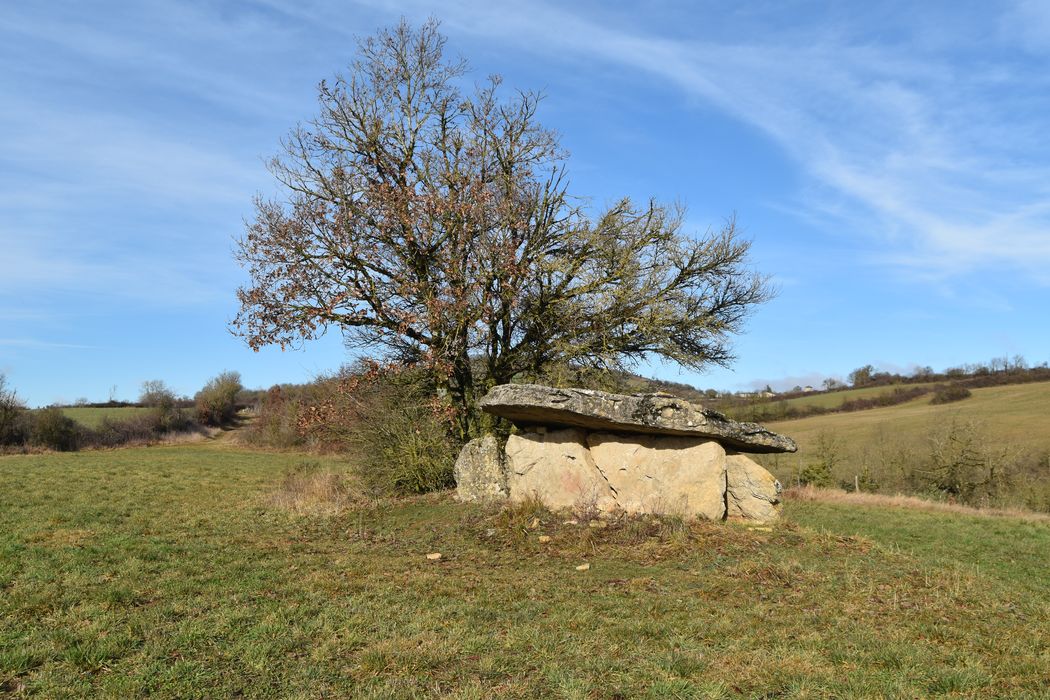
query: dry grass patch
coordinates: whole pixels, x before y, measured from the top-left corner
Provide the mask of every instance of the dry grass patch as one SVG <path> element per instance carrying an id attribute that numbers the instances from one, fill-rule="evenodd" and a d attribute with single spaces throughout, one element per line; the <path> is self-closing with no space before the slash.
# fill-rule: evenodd
<path id="1" fill-rule="evenodd" d="M 353 486 L 351 477 L 314 462 L 303 462 L 287 470 L 277 488 L 269 497 L 269 504 L 274 507 L 290 511 L 298 515 L 338 515 L 349 509 L 364 505 L 366 500 L 359 490 Z"/>
<path id="2" fill-rule="evenodd" d="M 462 518 L 463 531 L 471 533 L 484 547 L 558 559 L 581 560 L 611 558 L 649 564 L 684 556 L 700 548 L 717 554 L 753 550 L 775 537 L 790 543 L 796 527 L 787 523 L 773 531 L 755 531 L 732 524 L 702 520 L 687 520 L 678 516 L 663 514 L 632 514 L 621 511 L 601 513 L 568 509 L 552 511 L 536 498 L 482 509 L 468 509 Z"/>
<path id="3" fill-rule="evenodd" d="M 859 492 L 849 492 L 839 489 L 804 486 L 788 488 L 784 493 L 785 500 L 839 504 L 872 507 L 890 507 L 985 517 L 1005 517 L 1021 519 L 1034 522 L 1050 522 L 1050 514 L 1038 513 L 1021 509 L 1006 509 L 980 508 L 941 501 L 935 501 L 902 494 L 888 495 Z"/>

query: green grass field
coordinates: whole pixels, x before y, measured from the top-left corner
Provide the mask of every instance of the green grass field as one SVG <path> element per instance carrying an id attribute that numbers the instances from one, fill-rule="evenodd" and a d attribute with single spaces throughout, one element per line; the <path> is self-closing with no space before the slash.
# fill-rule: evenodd
<path id="1" fill-rule="evenodd" d="M 146 413 L 151 409 L 142 407 L 126 406 L 122 407 L 101 408 L 93 407 L 67 407 L 62 409 L 63 414 L 83 425 L 90 428 L 97 428 L 106 417 L 112 420 L 126 420 Z"/>
<path id="2" fill-rule="evenodd" d="M 525 509 L 500 513 L 456 504 L 447 493 L 397 501 L 360 499 L 350 508 L 301 516 L 272 504 L 288 469 L 310 458 L 292 453 L 254 452 L 215 442 L 195 445 L 0 458 L 0 695 L 52 697 L 552 697 L 556 698 L 699 697 L 1045 697 L 1050 678 L 1050 526 L 1043 522 L 789 502 L 784 522 L 769 532 L 718 523 L 684 525 L 668 519 L 616 521 L 601 529 Z M 331 458 L 321 465 L 339 472 L 347 465 Z"/>

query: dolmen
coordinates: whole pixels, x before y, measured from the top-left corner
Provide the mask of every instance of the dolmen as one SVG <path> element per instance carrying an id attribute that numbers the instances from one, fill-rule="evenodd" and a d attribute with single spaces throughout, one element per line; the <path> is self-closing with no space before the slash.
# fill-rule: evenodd
<path id="1" fill-rule="evenodd" d="M 744 453 L 795 452 L 795 441 L 752 423 L 736 422 L 715 411 L 665 393 L 623 395 L 579 388 L 559 388 L 530 384 L 508 384 L 494 387 L 480 402 L 482 410 L 510 421 L 516 427 L 503 445 L 494 435 L 477 438 L 465 445 L 455 465 L 458 499 L 465 501 L 540 499 L 547 507 L 680 515 L 684 517 L 770 522 L 779 516 L 781 484 L 767 471 Z"/>

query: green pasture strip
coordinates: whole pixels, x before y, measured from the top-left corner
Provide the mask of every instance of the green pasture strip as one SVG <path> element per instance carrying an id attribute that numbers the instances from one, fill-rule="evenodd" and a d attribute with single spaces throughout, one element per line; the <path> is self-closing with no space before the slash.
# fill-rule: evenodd
<path id="1" fill-rule="evenodd" d="M 927 396 L 896 406 L 847 413 L 822 415 L 803 419 L 768 423 L 766 427 L 790 436 L 799 444 L 799 453 L 782 457 L 785 462 L 812 457 L 821 433 L 833 435 L 842 443 L 844 455 L 855 460 L 886 445 L 899 445 L 919 449 L 924 448 L 932 429 L 953 419 L 972 422 L 992 439 L 1015 448 L 1040 451 L 1050 450 L 1050 382 L 973 389 L 971 397 L 955 403 L 931 405 Z"/>
<path id="2" fill-rule="evenodd" d="M 724 697 L 1040 697 L 1047 687 L 1050 652 L 1046 571 L 1036 565 L 1047 534 L 1028 523 L 1003 519 L 985 530 L 954 516 L 791 504 L 784 523 L 769 532 L 720 522 L 684 526 L 671 519 L 634 519 L 596 528 L 545 513 L 505 513 L 457 504 L 449 494 L 375 503 L 335 516 L 296 516 L 269 505 L 286 469 L 313 457 L 202 445 L 0 458 L 0 692 L 16 697 L 405 697 L 505 698 Z M 345 462 L 325 460 L 333 470 L 346 470 Z"/>
<path id="3" fill-rule="evenodd" d="M 901 384 L 882 386 L 865 387 L 825 393 L 816 393 L 795 398 L 782 400 L 786 405 L 800 409 L 812 406 L 831 409 L 837 408 L 845 402 L 863 398 L 868 399 L 883 395 L 891 395 L 898 389 L 906 391 L 913 388 L 921 388 L 932 386 L 934 383 L 916 383 L 912 384 Z M 774 398 L 770 403 L 775 404 L 780 402 Z M 930 397 L 926 397 L 927 402 Z"/>
<path id="4" fill-rule="evenodd" d="M 112 420 L 126 420 L 146 413 L 151 409 L 140 407 L 127 406 L 123 407 L 106 407 L 102 408 L 88 407 L 69 407 L 61 409 L 64 415 L 89 428 L 97 428 L 106 417 Z"/>

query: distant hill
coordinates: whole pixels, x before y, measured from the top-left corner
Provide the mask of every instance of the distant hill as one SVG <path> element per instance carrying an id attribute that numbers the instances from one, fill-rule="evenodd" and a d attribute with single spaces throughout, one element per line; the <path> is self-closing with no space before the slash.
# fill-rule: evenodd
<path id="1" fill-rule="evenodd" d="M 823 461 L 831 463 L 831 484 L 847 486 L 867 476 L 871 490 L 915 492 L 924 482 L 930 487 L 943 470 L 946 475 L 952 469 L 981 481 L 990 481 L 985 491 L 997 489 L 1021 499 L 1021 505 L 1050 511 L 1050 381 L 973 389 L 971 397 L 955 403 L 932 405 L 928 394 L 897 406 L 845 413 L 835 413 L 766 424 L 770 429 L 791 436 L 799 445 L 798 454 L 765 457 L 766 465 L 787 485 L 794 485 L 807 466 Z"/>

